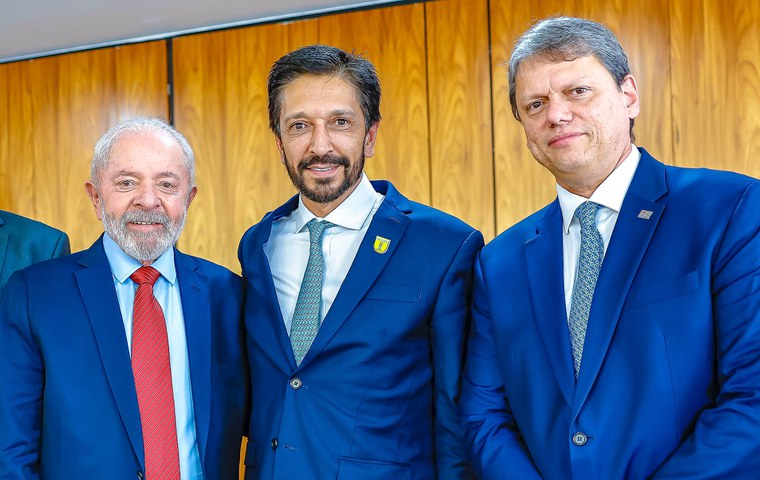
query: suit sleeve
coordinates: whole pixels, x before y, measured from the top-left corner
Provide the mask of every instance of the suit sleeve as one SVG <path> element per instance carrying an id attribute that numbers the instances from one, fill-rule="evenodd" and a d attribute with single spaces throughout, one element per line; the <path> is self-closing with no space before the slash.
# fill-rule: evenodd
<path id="1" fill-rule="evenodd" d="M 459 411 L 466 444 L 478 477 L 483 480 L 524 479 L 541 479 L 522 439 L 507 400 L 498 367 L 498 359 L 493 340 L 493 331 L 489 309 L 489 294 L 479 257 L 475 265 L 475 278 L 472 313 L 472 325 L 467 348 L 467 359 L 462 382 L 462 394 Z"/>
<path id="2" fill-rule="evenodd" d="M 456 404 L 459 394 L 466 334 L 469 323 L 469 308 L 472 284 L 472 269 L 475 256 L 483 245 L 483 238 L 480 232 L 474 230 L 461 246 L 448 268 L 438 293 L 431 321 L 431 339 L 435 380 L 434 391 L 436 459 L 439 479 L 460 479 L 471 478 L 471 473 L 464 449 L 457 415 Z"/>
<path id="3" fill-rule="evenodd" d="M 760 185 L 756 182 L 748 187 L 735 209 L 714 257 L 711 281 L 717 364 L 717 395 L 713 406 L 702 411 L 696 421 L 693 431 L 652 477 L 658 479 L 757 478 L 760 466 Z"/>
<path id="4" fill-rule="evenodd" d="M 34 480 L 39 478 L 38 463 L 39 463 L 42 413 L 42 397 L 44 385 L 44 367 L 40 353 L 34 341 L 29 323 L 27 307 L 29 299 L 21 274 L 17 273 L 12 276 L 6 288 L 0 307 L 0 390 L 0 478 Z"/>

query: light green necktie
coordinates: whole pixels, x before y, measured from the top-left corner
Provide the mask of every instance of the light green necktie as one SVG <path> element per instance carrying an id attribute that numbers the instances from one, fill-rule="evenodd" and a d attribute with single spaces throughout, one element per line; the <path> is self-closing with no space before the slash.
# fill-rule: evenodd
<path id="1" fill-rule="evenodd" d="M 290 337 L 296 364 L 300 365 L 307 353 L 319 329 L 324 271 L 324 261 L 322 249 L 322 240 L 325 229 L 333 225 L 329 222 L 313 219 L 307 223 L 310 234 L 310 240 L 309 255 L 306 268 L 297 299 L 291 326 Z"/>
<path id="2" fill-rule="evenodd" d="M 569 322 L 569 326 L 575 375 L 577 379 L 580 368 L 591 305 L 597 280 L 604 256 L 604 247 L 602 238 L 596 226 L 596 214 L 602 206 L 594 202 L 586 201 L 576 208 L 574 216 L 579 219 L 581 230 L 581 240 L 577 274 L 572 294 Z"/>

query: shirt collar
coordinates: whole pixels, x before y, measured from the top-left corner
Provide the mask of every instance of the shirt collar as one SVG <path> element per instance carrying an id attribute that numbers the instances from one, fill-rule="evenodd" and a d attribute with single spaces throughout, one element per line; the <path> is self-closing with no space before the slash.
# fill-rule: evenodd
<path id="1" fill-rule="evenodd" d="M 106 255 L 111 268 L 112 273 L 119 283 L 125 283 L 130 276 L 139 268 L 143 266 L 142 263 L 126 254 L 106 232 L 103 236 L 103 243 Z M 176 270 L 174 262 L 174 248 L 169 248 L 156 260 L 152 264 L 170 284 L 174 285 L 176 281 Z"/>
<path id="2" fill-rule="evenodd" d="M 624 161 L 602 182 L 588 199 L 572 193 L 558 184 L 556 185 L 557 193 L 563 217 L 563 231 L 567 234 L 569 230 L 575 211 L 580 204 L 587 200 L 597 203 L 619 214 L 624 199 L 640 160 L 640 152 L 636 146 L 632 145 L 631 151 Z"/>
<path id="3" fill-rule="evenodd" d="M 323 219 L 334 224 L 352 230 L 360 230 L 362 226 L 372 211 L 376 200 L 377 193 L 365 173 L 362 173 L 362 176 L 357 186 L 351 194 L 337 207 Z M 299 194 L 299 203 L 297 208 L 293 214 L 295 232 L 300 232 L 311 219 L 317 218 L 304 204 Z"/>

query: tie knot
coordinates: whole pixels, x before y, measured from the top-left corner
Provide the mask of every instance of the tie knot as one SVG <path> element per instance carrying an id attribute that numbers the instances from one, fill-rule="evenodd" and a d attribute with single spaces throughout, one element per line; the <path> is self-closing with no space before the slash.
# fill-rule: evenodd
<path id="1" fill-rule="evenodd" d="M 310 233 L 310 242 L 313 244 L 321 244 L 322 236 L 325 230 L 334 225 L 327 221 L 320 221 L 315 218 L 306 223 Z"/>
<path id="2" fill-rule="evenodd" d="M 148 266 L 144 266 L 135 271 L 130 277 L 133 281 L 139 285 L 147 283 L 152 286 L 157 280 L 161 275 L 159 271 L 152 267 Z"/>
<path id="3" fill-rule="evenodd" d="M 585 201 L 577 207 L 574 216 L 578 219 L 582 229 L 586 229 L 591 227 L 596 228 L 596 214 L 603 205 L 589 201 Z"/>

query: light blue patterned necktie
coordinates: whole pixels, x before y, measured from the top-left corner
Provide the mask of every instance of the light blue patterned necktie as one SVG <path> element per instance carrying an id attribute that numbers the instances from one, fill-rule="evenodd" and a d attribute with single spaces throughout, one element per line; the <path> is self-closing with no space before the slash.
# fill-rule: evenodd
<path id="1" fill-rule="evenodd" d="M 584 201 L 576 210 L 574 216 L 580 221 L 581 235 L 580 249 L 577 274 L 572 294 L 569 323 L 575 378 L 579 374 L 590 309 L 597 280 L 604 256 L 604 247 L 602 238 L 596 226 L 596 214 L 602 206 L 594 202 Z"/>
<path id="2" fill-rule="evenodd" d="M 308 351 L 319 329 L 324 269 L 324 261 L 322 249 L 322 240 L 325 229 L 334 225 L 329 222 L 319 221 L 315 218 L 307 223 L 310 234 L 310 240 L 309 255 L 306 268 L 297 299 L 291 326 L 290 339 L 296 363 L 299 366 Z"/>

